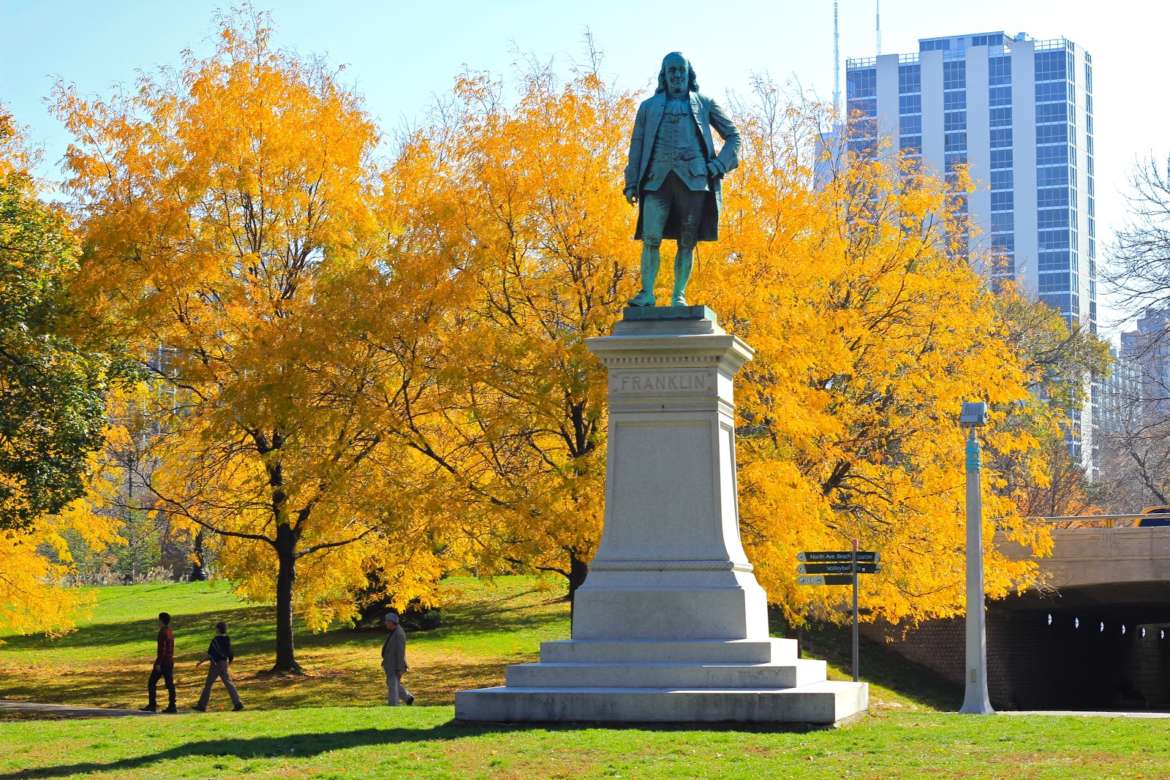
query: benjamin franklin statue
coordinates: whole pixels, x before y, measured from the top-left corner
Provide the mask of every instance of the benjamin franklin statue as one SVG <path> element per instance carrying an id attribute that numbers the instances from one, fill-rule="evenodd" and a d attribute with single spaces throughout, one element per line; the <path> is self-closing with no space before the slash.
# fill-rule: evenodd
<path id="1" fill-rule="evenodd" d="M 683 54 L 674 51 L 664 58 L 655 95 L 640 104 L 634 126 L 625 177 L 624 195 L 630 204 L 640 204 L 635 238 L 643 241 L 641 264 L 642 289 L 630 302 L 631 306 L 655 306 L 654 288 L 660 264 L 660 245 L 664 238 L 678 241 L 671 306 L 686 306 L 685 291 L 692 269 L 696 242 L 716 240 L 721 197 L 720 184 L 722 177 L 737 166 L 740 141 L 737 129 L 714 100 L 700 94 L 695 71 Z M 716 155 L 712 137 L 713 126 L 724 142 Z"/>

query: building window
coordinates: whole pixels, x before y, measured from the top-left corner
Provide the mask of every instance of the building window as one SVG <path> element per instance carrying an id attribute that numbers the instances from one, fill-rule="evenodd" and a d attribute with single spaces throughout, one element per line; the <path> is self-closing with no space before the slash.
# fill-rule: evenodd
<path id="1" fill-rule="evenodd" d="M 1066 187 L 1056 187 L 1058 188 L 1039 189 L 1037 192 L 1037 204 L 1038 208 L 1068 206 L 1069 200 L 1068 196 L 1069 192 Z"/>
<path id="2" fill-rule="evenodd" d="M 990 147 L 994 149 L 999 148 L 1010 148 L 1012 145 L 1012 132 L 1011 128 L 995 128 L 990 130 Z"/>
<path id="3" fill-rule="evenodd" d="M 1000 190 L 1010 190 L 1013 186 L 1013 171 L 1001 169 L 999 170 L 992 170 L 990 174 L 991 188 L 993 191 Z"/>
<path id="4" fill-rule="evenodd" d="M 1070 275 L 1066 272 L 1057 274 L 1039 274 L 1039 292 L 1043 293 L 1064 292 L 1069 292 Z"/>
<path id="5" fill-rule="evenodd" d="M 944 154 L 944 165 L 945 169 L 948 174 L 953 172 L 957 166 L 967 164 L 967 157 L 965 152 Z"/>
<path id="6" fill-rule="evenodd" d="M 944 139 L 944 152 L 964 151 L 966 148 L 966 132 L 953 132 L 951 133 L 946 133 Z"/>
<path id="7" fill-rule="evenodd" d="M 1012 125 L 1012 110 L 1009 106 L 1002 108 L 991 108 L 989 112 L 989 123 L 991 127 L 1003 127 Z"/>
<path id="8" fill-rule="evenodd" d="M 850 99 L 847 103 L 847 111 L 850 116 L 858 114 L 865 116 L 877 116 L 877 103 L 876 99 L 870 98 L 865 99 Z"/>
<path id="9" fill-rule="evenodd" d="M 949 132 L 962 130 L 966 130 L 966 112 L 962 111 L 953 111 L 944 113 L 944 131 Z"/>
<path id="10" fill-rule="evenodd" d="M 1014 206 L 1014 193 L 1011 189 L 1001 191 L 991 191 L 991 211 L 1013 210 Z"/>
<path id="11" fill-rule="evenodd" d="M 1068 174 L 1069 170 L 1067 166 L 1053 166 L 1049 167 L 1037 167 L 1037 186 L 1042 188 L 1051 186 L 1066 185 L 1068 182 Z"/>
<path id="12" fill-rule="evenodd" d="M 963 110 L 966 108 L 966 90 L 953 90 L 944 92 L 944 111 Z"/>
<path id="13" fill-rule="evenodd" d="M 907 64 L 899 66 L 899 93 L 915 93 L 921 91 L 921 70 L 919 64 Z"/>
<path id="14" fill-rule="evenodd" d="M 1066 228 L 1069 224 L 1069 211 L 1063 208 L 1061 209 L 1042 209 L 1037 211 L 1037 224 L 1039 229 L 1057 228 Z"/>
<path id="15" fill-rule="evenodd" d="M 1036 127 L 1036 138 L 1037 144 L 1062 143 L 1067 143 L 1068 139 L 1068 126 L 1064 124 L 1056 124 L 1052 125 L 1041 125 Z"/>
<path id="16" fill-rule="evenodd" d="M 1049 165 L 1066 165 L 1068 161 L 1068 146 L 1063 145 L 1038 146 L 1036 152 L 1036 162 L 1038 166 Z"/>
<path id="17" fill-rule="evenodd" d="M 921 145 L 922 141 L 920 135 L 913 135 L 911 136 L 902 136 L 900 140 L 900 150 L 908 154 L 921 154 Z"/>
<path id="18" fill-rule="evenodd" d="M 988 61 L 989 69 L 989 84 L 993 86 L 1011 84 L 1011 61 L 1010 57 L 990 57 Z"/>
<path id="19" fill-rule="evenodd" d="M 1012 102 L 1012 91 L 1010 86 L 1004 87 L 991 87 L 989 90 L 989 105 L 993 107 L 1000 106 L 1010 106 Z"/>
<path id="20" fill-rule="evenodd" d="M 1011 168 L 1013 163 L 1013 151 L 1010 149 L 992 149 L 990 156 L 990 168 L 994 169 Z"/>
<path id="21" fill-rule="evenodd" d="M 922 120 L 921 115 L 914 115 L 912 116 L 904 116 L 900 117 L 900 133 L 907 135 L 916 135 L 921 134 Z"/>
<path id="22" fill-rule="evenodd" d="M 993 235 L 991 240 L 992 242 L 992 249 L 997 253 L 1005 253 L 1014 251 L 1014 236 L 1010 234 Z"/>
<path id="23" fill-rule="evenodd" d="M 876 97 L 876 68 L 863 68 L 847 71 L 847 95 L 851 98 Z"/>
<path id="24" fill-rule="evenodd" d="M 1038 230 L 1039 250 L 1060 249 L 1068 249 L 1070 245 L 1070 235 L 1068 230 Z"/>
<path id="25" fill-rule="evenodd" d="M 1067 103 L 1045 103 L 1036 106 L 1036 120 L 1037 124 L 1044 124 L 1058 122 L 1064 122 L 1068 120 Z"/>
<path id="26" fill-rule="evenodd" d="M 921 94 L 907 94 L 899 96 L 899 114 L 914 114 L 921 113 Z"/>
<path id="27" fill-rule="evenodd" d="M 1035 88 L 1035 103 L 1056 102 L 1067 102 L 1069 96 L 1069 92 L 1067 82 L 1049 82 L 1037 84 Z"/>
<path id="28" fill-rule="evenodd" d="M 961 60 L 955 61 L 944 61 L 943 66 L 944 75 L 943 82 L 944 90 L 957 89 L 964 89 L 966 84 L 965 79 L 965 62 Z"/>
<path id="29" fill-rule="evenodd" d="M 1038 254 L 1038 271 L 1062 271 L 1067 273 L 1070 268 L 1070 257 L 1068 251 L 1062 252 L 1046 252 Z"/>
<path id="30" fill-rule="evenodd" d="M 1039 52 L 1035 54 L 1035 81 L 1066 80 L 1066 57 L 1064 51 L 1053 51 Z"/>
<path id="31" fill-rule="evenodd" d="M 1014 213 L 1010 211 L 994 212 L 991 215 L 991 228 L 993 232 L 1011 232 L 1014 228 Z"/>

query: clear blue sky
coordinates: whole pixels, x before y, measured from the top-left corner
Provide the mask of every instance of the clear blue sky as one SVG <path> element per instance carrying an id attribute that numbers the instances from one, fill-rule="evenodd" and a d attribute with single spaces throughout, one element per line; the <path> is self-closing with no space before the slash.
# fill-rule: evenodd
<path id="1" fill-rule="evenodd" d="M 573 4 L 531 0 L 392 2 L 301 0 L 256 0 L 255 7 L 274 12 L 277 45 L 327 57 L 332 64 L 342 64 L 385 130 L 423 119 L 436 94 L 447 92 L 464 65 L 510 76 L 516 63 L 531 55 L 564 71 L 585 58 L 584 33 L 588 28 L 605 56 L 605 70 L 624 88 L 649 87 L 664 53 L 680 48 L 694 61 L 705 92 L 718 97 L 730 91 L 745 93 L 752 73 L 767 73 L 779 80 L 795 79 L 828 101 L 833 85 L 831 0 L 777 0 L 648 2 L 601 0 Z M 886 0 L 880 4 L 883 52 L 917 51 L 917 38 L 985 31 L 1027 32 L 1037 38 L 1068 37 L 1089 50 L 1094 59 L 1098 224 L 1103 247 L 1124 219 L 1124 194 L 1136 158 L 1151 154 L 1164 161 L 1170 146 L 1170 100 L 1163 94 L 1169 13 L 1159 1 L 1120 0 L 1110 3 L 1075 0 Z M 45 99 L 57 78 L 76 85 L 83 95 L 107 95 L 116 84 L 131 84 L 139 71 L 178 63 L 181 50 L 210 51 L 215 3 L 129 0 L 0 0 L 0 98 L 44 151 L 41 175 L 54 179 L 69 136 L 45 108 Z M 874 0 L 841 0 L 842 58 L 875 54 Z"/>

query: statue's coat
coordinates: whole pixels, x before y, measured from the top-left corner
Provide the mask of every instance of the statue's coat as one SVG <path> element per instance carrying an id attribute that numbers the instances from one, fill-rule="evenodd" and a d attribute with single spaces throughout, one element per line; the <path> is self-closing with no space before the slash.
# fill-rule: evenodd
<path id="1" fill-rule="evenodd" d="M 642 240 L 642 186 L 651 158 L 651 154 L 668 97 L 663 91 L 646 100 L 639 106 L 631 140 L 628 164 L 625 170 L 625 191 L 633 190 L 638 195 L 639 211 L 634 240 Z M 739 131 L 714 100 L 695 92 L 689 92 L 692 116 L 703 140 L 707 161 L 715 161 L 724 174 L 738 166 Z M 709 190 L 704 207 L 698 235 L 698 241 L 713 241 L 718 239 L 718 217 L 721 204 L 721 176 L 709 178 Z M 677 239 L 680 233 L 677 216 L 672 212 L 664 232 L 664 238 Z M 712 126 L 725 142 L 717 155 L 714 150 Z"/>

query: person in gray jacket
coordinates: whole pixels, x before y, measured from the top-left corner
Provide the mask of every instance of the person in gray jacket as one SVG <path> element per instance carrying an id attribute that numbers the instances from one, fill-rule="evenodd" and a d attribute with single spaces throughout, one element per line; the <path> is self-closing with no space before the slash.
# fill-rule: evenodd
<path id="1" fill-rule="evenodd" d="M 385 624 L 389 633 L 382 647 L 382 666 L 386 676 L 388 706 L 397 706 L 401 698 L 408 705 L 414 704 L 414 698 L 402 684 L 401 678 L 408 668 L 405 657 L 406 636 L 399 623 L 399 615 L 393 611 L 385 614 Z"/>

